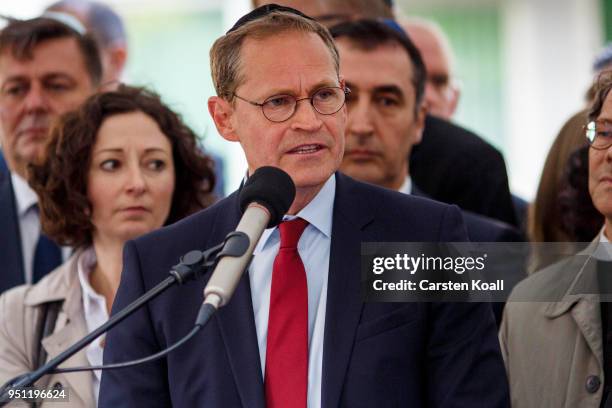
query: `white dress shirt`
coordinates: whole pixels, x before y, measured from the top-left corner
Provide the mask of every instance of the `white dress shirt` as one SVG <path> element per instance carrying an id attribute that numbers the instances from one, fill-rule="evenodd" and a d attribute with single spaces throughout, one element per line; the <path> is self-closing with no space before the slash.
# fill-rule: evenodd
<path id="1" fill-rule="evenodd" d="M 16 208 L 18 216 L 24 271 L 24 279 L 27 284 L 32 284 L 34 254 L 40 231 L 40 223 L 38 213 L 33 207 L 38 201 L 37 195 L 23 178 L 14 172 L 11 172 L 11 178 L 16 204 Z"/>
<path id="2" fill-rule="evenodd" d="M 77 267 L 78 275 L 82 296 L 82 301 L 84 316 L 88 332 L 91 332 L 107 321 L 109 317 L 106 306 L 106 300 L 91 287 L 89 278 L 96 265 L 97 261 L 96 254 L 92 247 L 82 252 L 77 262 Z M 103 364 L 103 350 L 102 343 L 104 340 L 105 336 L 101 336 L 88 345 L 86 349 L 86 356 L 88 361 L 91 366 Z M 94 398 L 97 405 L 101 376 L 101 370 L 95 370 L 92 377 L 94 393 Z"/>
<path id="3" fill-rule="evenodd" d="M 599 235 L 599 244 L 595 250 L 594 255 L 597 259 L 609 261 L 612 260 L 612 246 L 609 241 L 605 234 L 605 226 L 603 227 Z"/>
<path id="4" fill-rule="evenodd" d="M 410 175 L 405 178 L 405 180 L 398 190 L 399 192 L 410 195 L 411 193 L 412 195 L 412 183 Z"/>
<path id="5" fill-rule="evenodd" d="M 39 202 L 37 195 L 23 178 L 14 172 L 11 172 L 11 178 L 13 190 L 15 195 L 16 207 L 19 219 L 19 226 L 21 241 L 22 257 L 24 269 L 24 280 L 26 284 L 32 284 L 34 259 L 36 247 L 41 231 L 40 220 L 38 212 L 32 207 Z M 68 247 L 60 247 L 63 261 L 66 261 L 70 256 L 72 252 L 72 248 Z"/>
<path id="6" fill-rule="evenodd" d="M 333 174 L 312 201 L 295 216 L 285 216 L 285 219 L 301 218 L 309 222 L 298 243 L 298 250 L 306 271 L 308 292 L 308 338 L 309 342 L 308 371 L 308 394 L 307 399 L 309 408 L 321 407 L 321 389 L 323 346 L 331 238 L 333 210 L 336 182 Z M 273 262 L 279 250 L 280 240 L 280 230 L 276 227 L 265 230 L 254 251 L 254 258 L 249 268 L 251 292 L 262 372 L 265 379 L 265 370 L 267 335 Z"/>

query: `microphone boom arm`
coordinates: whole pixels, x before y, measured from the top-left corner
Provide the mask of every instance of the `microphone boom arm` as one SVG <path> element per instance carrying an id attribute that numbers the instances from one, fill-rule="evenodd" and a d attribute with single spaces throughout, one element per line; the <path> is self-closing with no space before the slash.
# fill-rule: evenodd
<path id="1" fill-rule="evenodd" d="M 32 372 L 24 374 L 10 380 L 0 388 L 0 408 L 11 401 L 8 397 L 9 389 L 29 387 L 45 375 L 53 372 L 62 363 L 140 308 L 175 284 L 183 284 L 189 280 L 200 278 L 207 269 L 214 266 L 224 257 L 239 257 L 243 255 L 251 244 L 249 238 L 245 233 L 238 231 L 233 231 L 226 236 L 224 242 L 205 251 L 193 250 L 181 257 L 181 262 L 173 267 L 170 272 L 170 276 L 135 300 L 100 326 L 91 332 L 54 358 Z M 205 323 L 202 309 L 196 320 L 196 326 L 202 327 Z M 211 310 L 206 313 L 206 322 L 215 311 Z M 98 367 L 90 369 L 101 369 Z"/>

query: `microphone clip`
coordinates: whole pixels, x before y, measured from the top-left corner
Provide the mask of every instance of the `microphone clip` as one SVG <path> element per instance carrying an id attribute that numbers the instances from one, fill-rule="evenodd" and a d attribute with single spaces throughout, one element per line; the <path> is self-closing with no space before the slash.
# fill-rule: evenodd
<path id="1" fill-rule="evenodd" d="M 210 268 L 215 266 L 221 258 L 228 256 L 231 257 L 239 257 L 244 255 L 248 249 L 250 244 L 250 240 L 247 234 L 241 231 L 233 231 L 226 236 L 223 242 L 215 246 L 204 251 L 197 250 L 193 250 L 180 257 L 180 262 L 171 268 L 170 274 L 175 277 L 178 283 L 182 284 L 192 279 L 199 279 Z"/>

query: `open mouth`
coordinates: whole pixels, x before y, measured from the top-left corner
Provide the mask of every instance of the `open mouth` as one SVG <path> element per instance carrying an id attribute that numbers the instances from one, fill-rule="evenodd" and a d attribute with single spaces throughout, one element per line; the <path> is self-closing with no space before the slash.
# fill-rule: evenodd
<path id="1" fill-rule="evenodd" d="M 290 154 L 312 154 L 317 152 L 324 148 L 323 147 L 323 146 L 319 144 L 311 144 L 307 145 L 304 145 L 297 147 L 293 149 L 288 152 Z"/>

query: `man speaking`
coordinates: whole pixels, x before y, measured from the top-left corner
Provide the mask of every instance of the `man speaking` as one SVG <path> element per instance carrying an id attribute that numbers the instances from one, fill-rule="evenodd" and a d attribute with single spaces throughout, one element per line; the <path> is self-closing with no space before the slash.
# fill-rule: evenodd
<path id="1" fill-rule="evenodd" d="M 339 56 L 328 30 L 295 10 L 265 5 L 242 17 L 228 33 L 216 41 L 211 51 L 211 65 L 217 96 L 209 98 L 209 110 L 222 137 L 240 143 L 247 159 L 249 175 L 262 166 L 277 166 L 288 173 L 296 185 L 296 197 L 280 226 L 265 231 L 255 250 L 255 256 L 230 301 L 194 339 L 157 362 L 103 373 L 99 402 L 100 408 L 139 407 L 366 407 L 379 406 L 444 407 L 504 407 L 508 405 L 507 384 L 490 306 L 476 303 L 364 303 L 361 297 L 360 242 L 411 241 L 442 242 L 465 241 L 465 231 L 459 209 L 354 181 L 338 172 L 343 154 L 347 114 L 344 102 L 348 90 L 339 74 Z M 214 206 L 183 221 L 127 244 L 122 280 L 113 309 L 114 314 L 167 276 L 168 271 L 188 250 L 209 248 L 221 242 L 237 225 L 240 215 L 236 192 Z M 192 329 L 209 273 L 202 279 L 163 293 L 108 334 L 104 357 L 106 364 L 150 355 L 175 343 Z M 293 251 L 292 262 L 287 261 L 284 251 Z"/>

